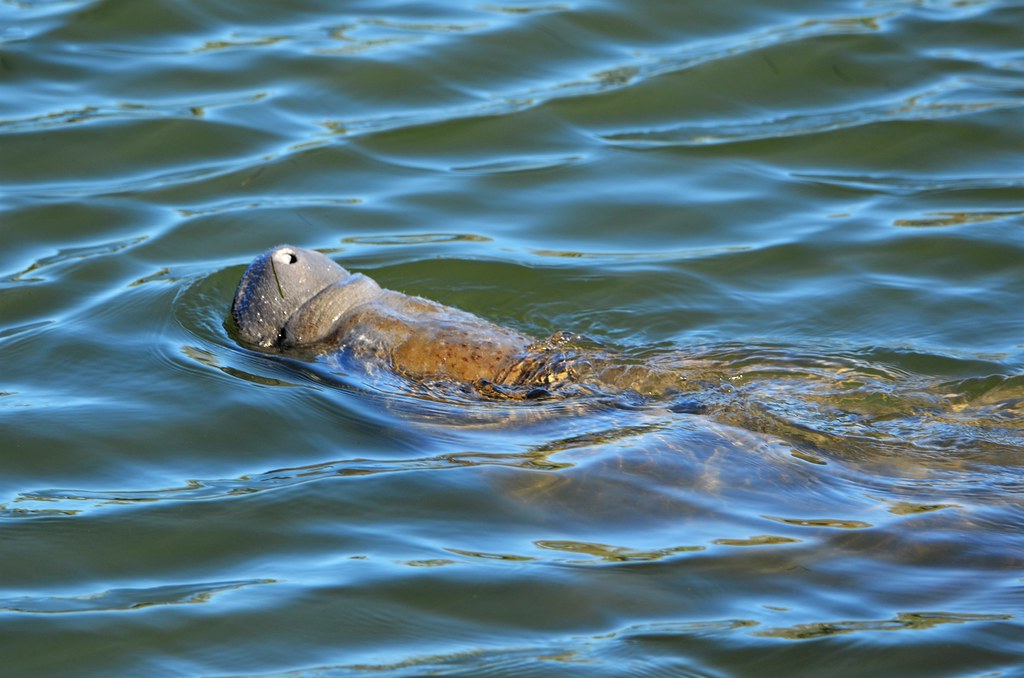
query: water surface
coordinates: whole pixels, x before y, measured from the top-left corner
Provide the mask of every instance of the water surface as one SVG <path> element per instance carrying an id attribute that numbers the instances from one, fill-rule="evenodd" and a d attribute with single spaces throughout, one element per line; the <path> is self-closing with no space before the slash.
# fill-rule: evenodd
<path id="1" fill-rule="evenodd" d="M 678 676 L 1013 676 L 1024 666 L 1024 156 L 1024 4 L 1010 0 L 727 3 L 655 2 L 250 2 L 2 1 L 0 9 L 0 535 L 0 648 L 7 675 Z M 683 401 L 618 394 L 506 403 L 432 392 L 330 362 L 264 355 L 237 345 L 224 322 L 235 285 L 251 258 L 280 241 L 317 249 L 388 287 L 456 306 L 541 338 L 569 329 L 636 362 L 676 360 L 691 386 Z"/>

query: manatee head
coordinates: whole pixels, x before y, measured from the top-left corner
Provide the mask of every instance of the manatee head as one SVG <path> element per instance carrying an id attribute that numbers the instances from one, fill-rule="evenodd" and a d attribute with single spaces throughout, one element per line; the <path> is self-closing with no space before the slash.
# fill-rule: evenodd
<path id="1" fill-rule="evenodd" d="M 278 342 L 289 319 L 304 305 L 323 290 L 350 277 L 348 272 L 323 254 L 287 245 L 282 245 L 264 252 L 251 263 L 245 272 L 235 294 L 231 311 L 240 339 L 245 342 L 265 347 L 273 346 Z"/>

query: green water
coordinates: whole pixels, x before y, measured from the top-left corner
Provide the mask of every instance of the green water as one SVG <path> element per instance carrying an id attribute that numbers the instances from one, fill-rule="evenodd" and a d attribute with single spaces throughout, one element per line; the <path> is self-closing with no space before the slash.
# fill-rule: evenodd
<path id="1" fill-rule="evenodd" d="M 1009 1 L 718 2 L 445 2 L 3 1 L 0 5 L 0 655 L 3 675 L 678 676 L 1024 676 L 1024 3 Z M 234 288 L 251 258 L 281 241 L 319 250 L 387 287 L 459 307 L 538 338 L 572 330 L 636 363 L 676 364 L 687 378 L 686 404 L 619 394 L 515 403 L 440 396 L 333 361 L 268 356 L 237 345 L 224 325 Z"/>

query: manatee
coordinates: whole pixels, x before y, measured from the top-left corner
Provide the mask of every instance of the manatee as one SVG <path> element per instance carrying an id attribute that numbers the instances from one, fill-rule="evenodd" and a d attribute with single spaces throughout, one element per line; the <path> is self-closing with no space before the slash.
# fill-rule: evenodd
<path id="1" fill-rule="evenodd" d="M 617 363 L 603 352 L 579 347 L 588 343 L 575 334 L 564 332 L 542 341 L 464 311 L 421 298 L 381 288 L 374 280 L 360 273 L 351 273 L 323 254 L 283 244 L 261 254 L 246 268 L 230 308 L 239 341 L 262 350 L 314 354 L 345 350 L 360 359 L 377 361 L 397 373 L 412 380 L 449 380 L 473 384 L 486 395 L 533 397 L 550 394 L 551 389 L 588 382 L 649 393 L 676 389 L 684 380 L 677 371 Z"/>

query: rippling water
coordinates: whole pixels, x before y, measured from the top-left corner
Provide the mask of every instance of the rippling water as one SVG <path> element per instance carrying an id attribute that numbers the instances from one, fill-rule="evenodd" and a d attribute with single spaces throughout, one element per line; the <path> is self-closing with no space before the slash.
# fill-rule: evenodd
<path id="1" fill-rule="evenodd" d="M 718 2 L 400 2 L 0 1 L 0 485 L 0 645 L 5 675 L 152 675 L 779 676 L 1009 676 L 1024 672 L 1024 3 L 1011 1 Z M 386 286 L 456 306 L 539 337 L 571 329 L 638 362 L 673 361 L 688 378 L 690 406 L 621 394 L 514 403 L 426 393 L 409 384 L 342 373 L 331 361 L 265 356 L 236 345 L 223 321 L 245 263 L 279 241 L 318 249 Z"/>

